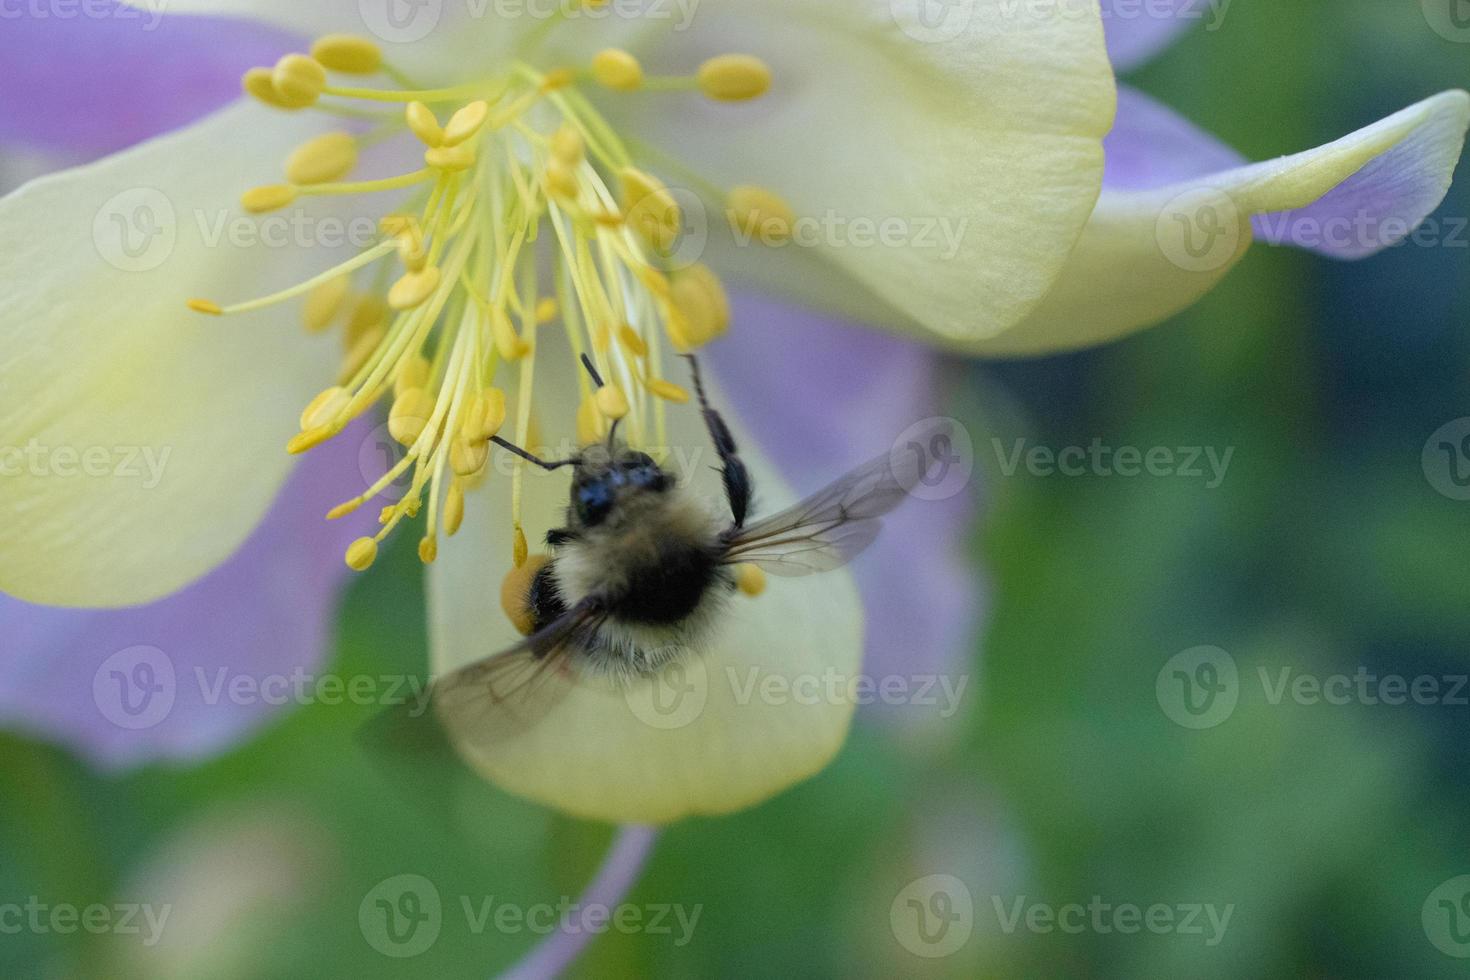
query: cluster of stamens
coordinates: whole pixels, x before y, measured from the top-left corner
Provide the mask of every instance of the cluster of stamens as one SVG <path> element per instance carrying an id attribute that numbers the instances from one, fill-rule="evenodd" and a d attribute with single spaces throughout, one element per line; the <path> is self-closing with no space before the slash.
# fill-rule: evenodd
<path id="1" fill-rule="evenodd" d="M 726 55 L 709 60 L 690 78 L 648 78 L 633 55 L 615 48 L 598 53 L 586 68 L 544 71 L 516 62 L 494 77 L 448 88 L 423 89 L 386 62 L 377 46 L 358 36 L 334 35 L 243 77 L 245 92 L 276 109 L 324 111 L 352 121 L 352 129 L 327 133 L 304 144 L 285 161 L 286 182 L 254 188 L 241 197 L 245 211 L 263 215 L 308 197 L 401 192 L 404 198 L 379 221 L 380 238 L 351 259 L 280 293 L 231 306 L 192 299 L 191 309 L 213 315 L 241 313 L 300 298 L 305 328 L 316 333 L 341 326 L 344 355 L 339 378 L 306 405 L 287 451 L 301 454 L 330 439 L 380 402 L 389 401 L 387 429 L 405 453 L 377 482 L 326 515 L 333 520 L 353 512 L 408 477 L 408 491 L 380 512 L 381 531 L 352 543 L 345 561 L 359 572 L 374 563 L 380 545 L 404 520 L 426 515 L 418 552 L 426 564 L 437 557 L 439 532 L 452 537 L 463 522 L 465 492 L 487 477 L 491 441 L 509 422 L 518 445 L 536 445 L 532 396 L 537 367 L 537 331 L 559 322 L 566 332 L 581 398 L 575 409 L 578 438 L 586 444 L 604 437 L 613 421 L 632 445 L 665 446 L 665 404 L 688 402 L 689 392 L 660 374 L 666 350 L 693 351 L 726 331 L 730 313 L 720 279 L 703 264 L 676 267 L 669 253 L 683 226 L 680 205 L 663 181 L 636 166 L 628 147 L 579 87 L 589 81 L 614 92 L 688 88 L 725 102 L 756 98 L 770 87 L 770 69 L 750 55 Z M 730 221 L 771 241 L 791 225 L 791 209 L 774 193 L 748 185 L 723 192 Z M 363 148 L 407 131 L 423 146 L 423 167 L 395 177 L 348 182 Z M 525 564 L 528 549 L 521 523 L 522 462 L 511 473 L 516 568 Z M 331 74 L 375 76 L 383 88 L 331 85 Z M 586 353 L 606 383 L 597 388 L 574 365 Z M 515 381 L 515 404 L 507 404 L 507 377 Z"/>

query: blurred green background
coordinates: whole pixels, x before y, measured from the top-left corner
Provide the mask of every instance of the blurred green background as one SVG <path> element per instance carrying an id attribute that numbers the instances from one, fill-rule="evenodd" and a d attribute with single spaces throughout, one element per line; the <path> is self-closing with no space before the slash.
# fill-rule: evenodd
<path id="1" fill-rule="evenodd" d="M 1025 363 L 955 366 L 954 412 L 972 428 L 989 507 L 973 551 L 994 572 L 993 618 L 976 646 L 968 708 L 937 729 L 900 733 L 869 718 L 822 776 L 736 818 L 682 822 L 664 835 L 630 903 L 702 906 L 693 937 L 607 934 L 595 941 L 572 975 L 699 976 L 1438 977 L 1468 970 L 1430 941 L 1420 914 L 1440 884 L 1470 871 L 1470 706 L 1306 703 L 1271 696 L 1279 673 L 1453 678 L 1470 672 L 1470 504 L 1437 493 L 1420 466 L 1425 442 L 1440 426 L 1470 414 L 1470 232 L 1449 233 L 1470 211 L 1470 170 L 1438 213 L 1446 233 L 1435 247 L 1407 244 L 1363 264 L 1341 265 L 1300 252 L 1257 246 L 1223 286 L 1169 325 L 1095 352 Z M 353 743 L 370 709 L 294 709 L 262 736 L 204 767 L 103 777 L 46 744 L 0 736 L 0 896 L 59 895 L 78 905 L 110 901 L 160 880 L 220 905 L 220 928 L 199 934 L 199 960 L 158 958 L 101 937 L 22 934 L 0 940 L 0 976 L 484 977 L 510 964 L 540 937 L 469 926 L 458 900 L 536 903 L 577 895 L 603 856 L 610 829 L 563 819 L 484 787 L 463 797 L 446 820 L 394 789 Z M 1470 77 L 1470 47 L 1438 36 L 1413 0 L 1236 0 L 1218 32 L 1194 32 L 1132 80 L 1256 159 L 1315 146 Z M 355 587 L 342 617 L 333 669 L 342 674 L 418 671 L 426 655 L 418 563 L 401 546 Z M 1037 445 L 1196 446 L 1235 450 L 1226 480 L 1214 490 L 1193 479 L 1004 475 L 991 441 Z M 387 958 L 363 940 L 357 905 L 381 880 L 407 872 L 430 878 L 446 901 L 445 924 L 433 948 L 411 961 Z M 1013 907 L 1108 904 L 1233 909 L 1220 942 L 1201 934 L 1005 928 Z M 1174 655 L 1204 644 L 1226 650 L 1238 668 L 1236 708 L 1212 728 L 1176 725 L 1162 706 L 1155 680 Z M 973 903 L 972 935 L 952 956 L 919 958 L 903 944 L 901 891 L 935 873 L 958 878 Z"/>

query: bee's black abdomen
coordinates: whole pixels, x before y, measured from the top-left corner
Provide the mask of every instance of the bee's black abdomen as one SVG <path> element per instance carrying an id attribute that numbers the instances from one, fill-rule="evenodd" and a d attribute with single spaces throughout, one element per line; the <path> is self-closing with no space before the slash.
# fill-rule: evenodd
<path id="1" fill-rule="evenodd" d="M 696 547 L 662 549 L 660 560 L 641 565 L 629 575 L 626 592 L 616 604 L 616 614 L 621 620 L 646 625 L 668 625 L 682 622 L 694 612 L 715 582 L 720 570 L 717 556 L 709 549 Z"/>
<path id="2" fill-rule="evenodd" d="M 528 596 L 528 604 L 534 621 L 534 631 L 538 632 L 568 611 L 552 573 L 554 562 L 549 562 L 539 570 L 531 583 Z"/>

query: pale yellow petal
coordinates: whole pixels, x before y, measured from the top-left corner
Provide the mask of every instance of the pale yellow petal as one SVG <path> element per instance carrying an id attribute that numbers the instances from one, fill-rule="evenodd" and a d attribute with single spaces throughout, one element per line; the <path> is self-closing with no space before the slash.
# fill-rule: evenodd
<path id="1" fill-rule="evenodd" d="M 1025 322 L 993 339 L 960 346 L 963 351 L 991 355 L 1030 355 L 1102 344 L 1156 323 L 1189 306 L 1216 285 L 1247 250 L 1253 239 L 1252 218 L 1305 208 L 1330 193 L 1356 194 L 1355 182 L 1378 181 L 1391 190 L 1389 214 L 1366 213 L 1374 248 L 1393 244 L 1388 217 L 1395 219 L 1398 238 L 1408 233 L 1439 203 L 1447 190 L 1470 123 L 1470 95 L 1455 90 L 1432 97 L 1332 143 L 1305 152 L 1147 191 L 1104 193 L 1056 289 Z"/>
<path id="2" fill-rule="evenodd" d="M 584 818 L 658 824 L 689 815 L 726 813 L 756 804 L 822 769 L 842 745 L 854 705 L 844 684 L 858 674 L 862 647 L 861 608 L 851 577 L 841 570 L 808 578 L 775 580 L 759 598 L 732 596 L 727 619 L 688 664 L 628 692 L 590 681 L 572 688 L 538 724 L 494 744 L 480 746 L 471 760 L 481 773 L 508 790 Z M 464 527 L 429 570 L 431 642 L 434 670 L 440 674 L 520 639 L 494 597 L 510 561 L 509 479 L 497 472 L 469 499 Z M 716 508 L 723 502 L 717 479 L 710 479 L 711 450 L 699 414 L 693 406 L 671 406 L 669 416 L 676 471 L 693 475 L 696 486 Z M 564 521 L 568 475 L 527 475 L 527 533 L 533 540 Z M 745 459 L 755 474 L 763 508 L 777 508 L 792 498 L 750 436 L 732 419 Z M 547 438 L 554 444 L 571 428 L 547 424 Z M 562 385 L 569 381 L 570 360 L 559 364 Z M 549 395 L 551 384 L 538 380 L 538 400 Z"/>
<path id="3" fill-rule="evenodd" d="M 332 249 L 274 248 L 252 241 L 258 220 L 240 216 L 239 191 L 271 175 L 314 123 L 243 103 L 182 131 L 91 165 L 38 180 L 0 201 L 0 233 L 8 247 L 0 275 L 0 391 L 0 506 L 10 517 L 0 525 L 0 590 L 31 601 L 61 605 L 110 606 L 143 602 L 177 590 L 227 558 L 263 515 L 293 462 L 284 451 L 302 409 L 334 372 L 335 341 L 305 336 L 295 306 L 225 320 L 190 312 L 184 302 L 195 295 L 230 302 L 281 287 L 341 258 Z"/>

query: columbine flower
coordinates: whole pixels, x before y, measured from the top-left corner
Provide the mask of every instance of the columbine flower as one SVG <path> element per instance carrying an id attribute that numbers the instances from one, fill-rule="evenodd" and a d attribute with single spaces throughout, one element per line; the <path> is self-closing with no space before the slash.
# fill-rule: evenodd
<path id="1" fill-rule="evenodd" d="M 168 445 L 174 454 L 165 480 L 147 494 L 105 479 L 67 483 L 22 477 L 6 488 L 29 520 L 6 529 L 0 587 L 34 601 L 85 606 L 145 601 L 177 588 L 224 561 L 260 517 L 288 468 L 280 443 L 311 451 L 379 400 L 390 405 L 390 431 L 406 444 L 410 494 L 384 509 L 385 531 L 414 527 L 430 571 L 434 658 L 441 669 L 486 654 L 515 635 L 492 598 L 499 569 L 525 556 L 525 533 L 547 527 L 558 494 L 520 474 L 485 476 L 484 435 L 501 424 L 513 439 L 552 442 L 596 433 L 620 414 L 636 440 L 694 449 L 704 440 L 668 367 L 670 349 L 699 346 L 725 329 L 718 269 L 963 350 L 1028 351 L 1098 342 L 1159 317 L 1208 288 L 1224 269 L 1181 268 L 1158 219 L 1180 194 L 1097 196 L 1114 93 L 1095 18 L 1058 18 L 1032 5 L 978 3 L 958 32 L 935 32 L 911 4 L 788 2 L 704 3 L 687 33 L 647 24 L 462 21 L 387 52 L 341 38 L 247 77 L 248 89 L 289 116 L 246 105 L 102 164 L 36 184 L 0 206 L 23 251 L 8 271 L 7 431 L 44 434 L 51 445 Z M 622 698 L 589 696 L 483 764 L 510 788 L 583 814 L 654 820 L 741 807 L 820 767 L 842 740 L 851 706 L 739 703 L 733 678 L 857 672 L 859 615 L 851 586 L 840 576 L 780 587 L 736 610 L 732 627 L 704 657 L 709 700 L 688 724 L 665 729 L 636 722 Z M 75 244 L 109 203 L 140 188 L 158 188 L 178 215 L 211 214 L 246 186 L 248 208 L 325 208 L 383 191 L 386 239 L 336 269 L 316 250 L 207 249 L 203 229 L 181 221 L 167 265 L 152 275 L 122 274 Z M 1206 202 L 1238 213 L 1304 207 L 1347 177 L 1392 188 L 1385 206 L 1418 221 L 1437 201 L 1463 134 L 1464 97 L 1450 94 L 1290 166 L 1232 176 Z M 801 220 L 827 216 L 950 220 L 964 231 L 952 255 L 898 245 L 793 247 L 786 241 Z M 693 186 L 741 232 L 776 248 L 731 248 L 735 236 L 714 234 L 701 267 L 679 262 L 676 228 L 692 207 L 665 182 Z M 353 28 L 357 5 L 230 5 L 230 9 L 312 32 Z M 411 128 L 418 161 L 389 178 L 349 176 L 358 155 L 395 125 Z M 270 295 L 306 306 L 310 326 L 347 320 L 347 362 L 333 364 L 332 345 L 277 324 Z M 319 110 L 376 115 L 353 100 L 404 111 L 365 130 L 320 124 Z M 591 393 L 572 365 L 578 347 L 595 352 L 610 390 Z M 772 507 L 785 495 L 754 439 L 744 439 Z M 239 316 L 219 325 L 181 317 L 179 295 L 207 296 L 196 309 Z M 753 105 L 701 104 L 698 88 L 722 101 L 763 89 L 773 90 Z M 358 493 L 336 509 L 348 520 L 374 515 Z M 351 565 L 370 565 L 378 536 L 349 548 Z M 778 335 L 758 354 L 779 365 L 792 341 Z M 266 182 L 287 157 L 287 182 Z"/>
<path id="2" fill-rule="evenodd" d="M 879 6 L 706 4 L 686 34 L 655 24 L 464 22 L 388 52 L 338 36 L 245 79 L 257 102 L 83 170 L 36 183 L 6 201 L 0 216 L 26 243 L 9 273 L 11 432 L 45 434 L 47 444 L 168 445 L 171 465 L 149 493 L 104 479 L 63 484 L 23 475 L 6 488 L 32 519 L 5 542 L 4 588 L 20 597 L 55 604 L 123 604 L 157 598 L 221 563 L 264 512 L 289 463 L 282 446 L 317 456 L 348 423 L 382 401 L 392 436 L 405 443 L 409 493 L 382 509 L 359 492 L 333 509 L 338 518 L 382 517 L 380 532 L 349 547 L 348 564 L 366 568 L 385 534 L 411 527 L 428 562 L 435 664 L 446 667 L 504 647 L 515 635 L 493 598 L 498 577 L 550 523 L 562 491 L 522 474 L 488 474 L 486 437 L 495 430 L 534 446 L 597 435 L 617 416 L 636 443 L 698 449 L 706 438 L 671 367 L 674 350 L 700 347 L 727 326 L 717 249 L 692 266 L 669 254 L 683 202 L 667 183 L 713 188 L 711 211 L 772 241 L 801 214 L 974 217 L 948 273 L 901 248 L 824 249 L 832 265 L 945 332 L 962 333 L 972 315 L 1010 317 L 1062 261 L 1096 184 L 1111 95 L 1096 25 L 1022 20 L 1004 44 L 978 30 L 949 43 L 915 44 Z M 678 727 L 644 723 L 619 694 L 588 695 L 484 765 L 508 787 L 581 814 L 654 820 L 746 806 L 820 767 L 842 742 L 852 707 L 841 695 L 815 704 L 738 696 L 751 677 L 853 678 L 859 667 L 861 617 L 852 584 L 841 574 L 775 588 L 742 608 L 698 662 L 711 680 L 702 710 Z M 317 250 L 210 249 L 193 216 L 215 213 L 249 187 L 245 208 L 332 206 L 381 191 L 384 240 L 335 267 Z M 122 273 L 75 244 L 109 202 L 140 187 L 158 190 L 180 220 L 166 266 L 154 274 Z M 360 150 L 397 130 L 411 131 L 417 162 L 388 178 L 353 173 Z M 347 354 L 276 317 L 282 303 L 304 306 L 310 327 L 346 322 Z M 791 495 L 735 420 L 769 509 Z M 610 385 L 594 393 L 573 366 L 577 351 L 590 351 Z M 771 257 L 779 271 L 821 260 L 806 250 Z M 319 5 L 285 26 L 323 28 Z M 747 51 L 729 46 L 757 18 Z M 287 181 L 269 182 L 286 159 Z"/>

